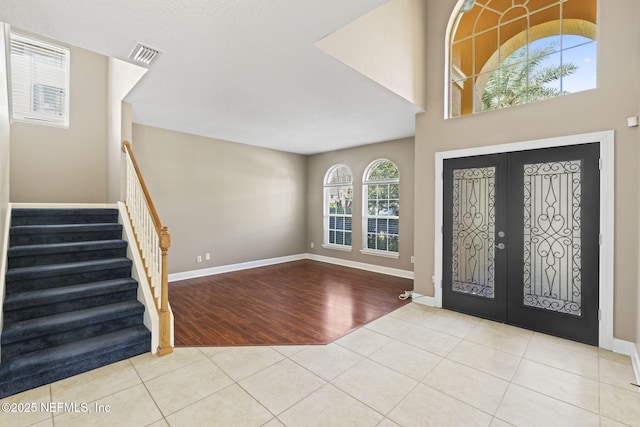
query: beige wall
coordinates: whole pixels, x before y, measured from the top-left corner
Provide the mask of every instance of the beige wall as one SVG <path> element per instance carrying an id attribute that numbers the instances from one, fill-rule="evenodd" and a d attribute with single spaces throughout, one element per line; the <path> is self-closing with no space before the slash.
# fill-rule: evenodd
<path id="1" fill-rule="evenodd" d="M 10 131 L 9 108 L 6 72 L 5 33 L 5 25 L 0 21 L 0 242 L 4 242 L 5 220 L 6 213 L 10 199 Z"/>
<path id="2" fill-rule="evenodd" d="M 11 127 L 11 201 L 16 202 L 70 202 L 103 203 L 107 201 L 107 162 L 106 158 L 107 126 L 107 84 L 108 64 L 107 57 L 76 47 L 71 47 L 70 90 L 70 117 L 68 129 L 18 122 L 14 122 Z"/>
<path id="3" fill-rule="evenodd" d="M 306 184 L 304 156 L 134 124 L 133 130 L 134 152 L 163 224 L 169 227 L 172 238 L 169 271 L 173 273 L 257 260 L 293 255 L 304 252 L 305 218 L 305 188 Z M 212 254 L 212 261 L 204 261 L 206 251 Z M 196 255 L 203 255 L 203 262 L 196 263 Z"/>
<path id="4" fill-rule="evenodd" d="M 413 138 L 375 144 L 309 156 L 307 162 L 307 221 L 306 252 L 324 256 L 412 271 L 411 257 L 414 249 L 414 207 L 413 203 L 414 185 L 414 143 Z M 371 162 L 381 158 L 388 158 L 398 166 L 400 174 L 400 216 L 399 259 L 393 259 L 372 255 L 361 254 L 362 244 L 362 183 L 364 171 Z M 323 181 L 326 173 L 330 167 L 339 163 L 347 165 L 352 171 L 354 182 L 352 252 L 347 252 L 322 248 L 323 238 Z M 312 241 L 315 248 L 309 247 Z"/>
<path id="5" fill-rule="evenodd" d="M 425 18 L 427 10 L 425 0 L 392 0 L 315 43 L 317 47 L 418 106 L 424 110 L 426 103 L 425 81 L 427 65 L 425 48 L 426 42 Z"/>
<path id="6" fill-rule="evenodd" d="M 626 117 L 638 114 L 638 94 L 639 75 L 638 68 L 640 33 L 640 5 L 636 0 L 600 1 L 599 20 L 598 89 L 503 110 L 444 120 L 444 82 L 445 34 L 448 20 L 457 0 L 428 0 L 428 60 L 430 71 L 427 82 L 428 100 L 427 112 L 418 116 L 416 124 L 416 212 L 420 212 L 420 221 L 416 222 L 415 234 L 422 237 L 416 241 L 415 291 L 428 295 L 435 295 L 431 277 L 434 272 L 434 153 L 441 151 L 522 141 L 605 130 L 615 129 L 615 199 L 615 290 L 614 337 L 634 342 L 637 336 L 638 266 L 639 201 L 638 182 L 638 128 L 627 128 Z"/>
<path id="7" fill-rule="evenodd" d="M 110 57 L 108 61 L 107 129 L 107 144 L 106 148 L 107 166 L 107 196 L 108 202 L 113 203 L 122 199 L 121 188 L 121 177 L 123 173 L 121 169 L 122 159 L 121 142 L 131 140 L 131 106 L 121 101 L 143 77 L 148 69 Z"/>

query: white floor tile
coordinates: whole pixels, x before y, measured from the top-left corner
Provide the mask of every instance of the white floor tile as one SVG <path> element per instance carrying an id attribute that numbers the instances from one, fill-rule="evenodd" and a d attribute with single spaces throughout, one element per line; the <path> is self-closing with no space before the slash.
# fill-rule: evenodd
<path id="1" fill-rule="evenodd" d="M 427 385 L 467 404 L 490 414 L 494 414 L 500 403 L 509 384 L 509 382 L 483 372 L 449 360 L 444 360 L 422 381 Z"/>
<path id="2" fill-rule="evenodd" d="M 599 412 L 599 385 L 596 381 L 552 367 L 527 360 L 523 360 L 520 364 L 512 382 L 522 386 L 562 401 L 582 408 L 597 413 Z"/>
<path id="3" fill-rule="evenodd" d="M 596 414 L 517 385 L 511 384 L 508 389 L 502 402 L 496 413 L 496 417 L 517 426 L 537 426 L 544 427 L 555 426 L 598 427 L 600 420 Z"/>
<path id="4" fill-rule="evenodd" d="M 338 426 L 342 425 L 349 426 L 376 426 L 384 416 L 330 384 L 327 384 L 298 403 L 280 415 L 279 419 L 287 426 Z"/>
<path id="5" fill-rule="evenodd" d="M 284 356 L 270 347 L 262 346 L 257 347 L 235 347 L 223 352 L 212 355 L 210 359 L 234 380 L 238 381 L 274 364 L 284 359 Z"/>
<path id="6" fill-rule="evenodd" d="M 236 384 L 230 386 L 207 397 L 169 416 L 167 420 L 172 427 L 211 426 L 260 426 L 273 418 L 272 414 L 246 392 Z"/>
<path id="7" fill-rule="evenodd" d="M 347 349 L 336 344 L 328 344 L 330 345 L 313 346 L 301 352 L 295 354 L 289 358 L 326 380 L 330 381 L 360 361 L 363 357 Z"/>
<path id="8" fill-rule="evenodd" d="M 462 341 L 448 356 L 449 359 L 506 380 L 510 381 L 514 374 L 521 359 L 511 354 L 505 353 L 490 347 L 466 341 Z"/>
<path id="9" fill-rule="evenodd" d="M 487 427 L 491 421 L 491 416 L 460 401 L 422 384 L 420 384 L 392 410 L 388 417 L 399 425 L 407 427 L 414 426 L 457 427 L 461 426 L 470 427 Z"/>
<path id="10" fill-rule="evenodd" d="M 117 363 L 112 364 L 75 376 L 56 382 L 51 384 L 51 393 L 53 402 L 92 402 L 96 400 L 129 388 L 142 382 L 140 378 L 129 360 L 125 360 Z"/>
<path id="11" fill-rule="evenodd" d="M 442 357 L 398 341 L 392 341 L 384 347 L 372 354 L 369 358 L 374 361 L 416 380 L 420 381 L 436 366 L 442 361 Z"/>
<path id="12" fill-rule="evenodd" d="M 326 381 L 304 368 L 287 359 L 286 359 L 259 372 L 239 382 L 244 389 L 276 416 L 324 385 Z"/>
<path id="13" fill-rule="evenodd" d="M 359 329 L 339 339 L 335 343 L 364 356 L 368 356 L 383 347 L 390 342 L 394 340 L 393 339 L 384 335 L 369 329 L 370 328 L 359 328 Z"/>
<path id="14" fill-rule="evenodd" d="M 125 425 L 132 427 L 144 427 L 162 420 L 162 415 L 143 384 L 140 384 L 106 397 L 88 405 L 88 412 L 68 412 L 55 416 L 54 422 L 56 426 L 65 427 L 85 426 L 100 427 L 108 427 Z"/>
<path id="15" fill-rule="evenodd" d="M 231 385 L 233 381 L 224 372 L 208 359 L 204 359 L 145 382 L 147 387 L 162 412 L 166 416 L 196 402 L 205 397 Z"/>
<path id="16" fill-rule="evenodd" d="M 417 382 L 410 378 L 390 369 L 369 360 L 363 360 L 333 381 L 333 384 L 352 396 L 370 406 L 377 411 L 385 415 L 414 388 Z"/>

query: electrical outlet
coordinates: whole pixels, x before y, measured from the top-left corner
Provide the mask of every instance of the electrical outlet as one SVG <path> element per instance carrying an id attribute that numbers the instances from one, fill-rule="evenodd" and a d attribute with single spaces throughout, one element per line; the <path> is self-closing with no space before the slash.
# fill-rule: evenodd
<path id="1" fill-rule="evenodd" d="M 198 255 L 196 258 L 196 263 L 201 263 L 202 261 L 202 256 Z"/>
<path id="2" fill-rule="evenodd" d="M 413 256 L 411 256 L 410 261 L 413 265 L 415 262 L 415 257 Z"/>
<path id="3" fill-rule="evenodd" d="M 206 253 L 205 256 L 205 260 L 207 261 L 211 260 L 211 255 L 210 253 Z"/>
<path id="4" fill-rule="evenodd" d="M 314 248 L 314 242 L 311 242 L 310 245 L 311 248 Z"/>

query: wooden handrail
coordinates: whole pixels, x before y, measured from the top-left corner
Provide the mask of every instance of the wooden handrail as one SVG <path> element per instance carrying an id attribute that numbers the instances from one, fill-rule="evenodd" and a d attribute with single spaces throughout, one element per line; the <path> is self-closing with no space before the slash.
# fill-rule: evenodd
<path id="1" fill-rule="evenodd" d="M 173 352 L 171 345 L 171 315 L 168 302 L 168 273 L 167 262 L 168 250 L 171 244 L 171 239 L 167 228 L 162 225 L 136 161 L 129 141 L 123 141 L 122 150 L 131 162 L 138 183 L 142 192 L 148 212 L 156 232 L 156 237 L 152 237 L 151 246 L 155 246 L 156 250 L 160 250 L 160 270 L 159 285 L 160 289 L 159 296 L 160 301 L 159 308 L 156 300 L 155 304 L 159 317 L 159 345 L 157 350 L 159 357 Z M 149 237 L 149 233 L 137 229 L 139 225 L 134 222 L 131 211 L 132 207 L 125 200 L 130 221 L 132 225 L 145 269 L 145 273 L 152 289 L 152 294 L 158 295 L 154 291 L 156 281 L 152 278 L 158 279 L 157 275 L 150 274 L 150 266 L 142 250 L 143 245 L 148 244 L 149 240 L 141 242 L 140 234 Z M 157 266 L 157 258 L 150 264 Z M 146 228 L 141 225 L 142 230 Z"/>
<path id="2" fill-rule="evenodd" d="M 122 149 L 130 158 L 136 174 L 138 180 L 141 185 L 144 195 L 152 217 L 158 235 L 160 235 L 162 231 L 162 225 L 156 210 L 149 193 L 145 182 L 142 176 L 132 150 L 131 144 L 127 141 L 122 141 Z"/>

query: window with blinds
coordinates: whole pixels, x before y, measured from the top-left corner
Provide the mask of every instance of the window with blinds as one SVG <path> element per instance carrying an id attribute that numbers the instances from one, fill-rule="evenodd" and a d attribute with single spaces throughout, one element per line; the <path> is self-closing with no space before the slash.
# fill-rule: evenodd
<path id="1" fill-rule="evenodd" d="M 11 89 L 12 97 L 12 115 L 14 120 L 68 127 L 69 121 L 69 66 L 70 54 L 69 49 L 14 33 L 10 34 L 10 44 Z"/>
<path id="2" fill-rule="evenodd" d="M 352 244 L 352 213 L 353 191 L 353 182 L 351 170 L 346 165 L 334 165 L 328 171 L 325 177 L 324 186 L 324 242 L 323 247 L 332 249 L 351 250 Z"/>
<path id="3" fill-rule="evenodd" d="M 398 167 L 388 159 L 380 159 L 371 163 L 365 171 L 363 182 L 363 248 L 361 253 L 388 256 L 397 258 L 399 249 L 399 221 L 400 209 L 399 184 L 400 184 Z"/>

